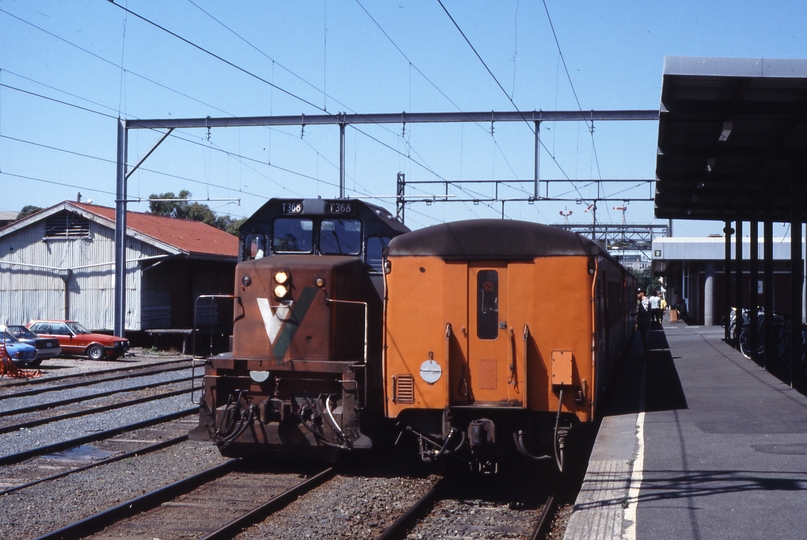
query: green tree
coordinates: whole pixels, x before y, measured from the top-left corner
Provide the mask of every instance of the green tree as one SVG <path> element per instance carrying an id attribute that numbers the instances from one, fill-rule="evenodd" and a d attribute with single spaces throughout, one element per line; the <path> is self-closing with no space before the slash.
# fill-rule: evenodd
<path id="1" fill-rule="evenodd" d="M 227 215 L 217 216 L 207 205 L 195 202 L 191 203 L 186 200 L 192 197 L 192 193 L 187 190 L 182 190 L 176 195 L 172 192 L 150 195 L 148 199 L 168 199 L 166 200 L 150 200 L 149 207 L 150 213 L 174 218 L 194 220 L 203 222 L 231 234 L 238 234 L 238 228 L 244 220 L 236 220 Z"/>
<path id="2" fill-rule="evenodd" d="M 43 209 L 37 206 L 27 205 L 22 208 L 17 217 L 17 220 L 22 219 Z"/>
<path id="3" fill-rule="evenodd" d="M 643 291 L 648 295 L 652 281 L 651 270 L 649 268 L 639 271 L 631 270 L 628 271 L 636 278 L 637 282 L 637 287 Z"/>

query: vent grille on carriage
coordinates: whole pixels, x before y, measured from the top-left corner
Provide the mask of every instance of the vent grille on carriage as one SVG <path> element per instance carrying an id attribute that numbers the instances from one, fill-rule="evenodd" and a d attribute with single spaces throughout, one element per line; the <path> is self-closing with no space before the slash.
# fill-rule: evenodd
<path id="1" fill-rule="evenodd" d="M 394 377 L 395 385 L 394 400 L 396 403 L 409 404 L 415 404 L 414 395 L 414 377 L 411 375 L 398 375 Z"/>

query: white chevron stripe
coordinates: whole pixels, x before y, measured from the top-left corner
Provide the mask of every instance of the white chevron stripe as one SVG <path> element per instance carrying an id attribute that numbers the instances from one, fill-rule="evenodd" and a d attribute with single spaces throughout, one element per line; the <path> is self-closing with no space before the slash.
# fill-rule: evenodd
<path id="1" fill-rule="evenodd" d="M 284 322 L 289 318 L 291 310 L 291 306 L 282 304 L 277 306 L 271 306 L 267 298 L 257 298 L 258 305 L 270 343 L 273 344 Z"/>

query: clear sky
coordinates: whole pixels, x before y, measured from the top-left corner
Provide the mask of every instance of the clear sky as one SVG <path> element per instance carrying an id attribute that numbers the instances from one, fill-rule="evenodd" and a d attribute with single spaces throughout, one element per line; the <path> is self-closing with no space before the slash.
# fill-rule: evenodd
<path id="1" fill-rule="evenodd" d="M 807 58 L 803 26 L 807 5 L 801 1 L 705 1 L 411 0 L 223 1 L 199 0 L 0 0 L 0 210 L 18 211 L 25 205 L 47 207 L 78 196 L 109 207 L 115 204 L 116 117 L 145 119 L 355 113 L 658 109 L 664 56 L 712 56 L 765 58 Z M 218 213 L 247 217 L 270 197 L 333 197 L 338 195 L 339 133 L 337 126 L 176 130 L 128 181 L 129 199 L 187 189 Z M 499 195 L 520 199 L 532 193 L 534 140 L 528 124 L 478 124 L 406 125 L 396 124 L 348 127 L 346 134 L 347 196 L 394 196 L 397 172 L 405 172 L 407 180 L 519 180 L 523 184 Z M 576 200 L 505 204 L 506 217 L 549 223 L 563 223 L 561 212 L 571 212 L 570 222 L 591 223 L 585 206 L 595 197 L 651 199 L 654 174 L 658 122 L 595 122 L 594 124 L 546 122 L 541 129 L 540 178 L 565 181 L 550 184 L 549 197 Z M 414 204 L 406 210 L 407 224 L 414 229 L 447 220 L 500 216 L 501 205 Z M 601 202 L 597 221 L 620 223 L 624 215 L 613 206 L 626 206 L 627 223 L 655 223 L 652 201 Z M 130 131 L 129 162 L 134 164 L 153 146 L 160 134 L 135 129 Z M 724 224 L 675 221 L 676 236 L 719 233 Z M 454 198 L 493 196 L 492 188 L 481 186 L 451 190 Z M 147 202 L 129 203 L 129 210 L 147 211 Z M 410 194 L 431 193 L 427 186 L 411 186 Z M 393 211 L 392 198 L 376 200 Z M 628 179 L 636 182 L 608 183 L 609 179 Z"/>

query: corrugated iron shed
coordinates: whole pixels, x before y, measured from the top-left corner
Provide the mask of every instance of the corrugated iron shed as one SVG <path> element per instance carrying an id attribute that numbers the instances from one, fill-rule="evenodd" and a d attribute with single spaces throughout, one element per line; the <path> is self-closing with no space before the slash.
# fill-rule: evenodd
<path id="1" fill-rule="evenodd" d="M 3 322 L 19 324 L 37 318 L 75 318 L 93 329 L 112 329 L 114 320 L 115 240 L 115 209 L 96 205 L 66 201 L 0 228 L 0 291 L 0 316 Z M 160 328 L 190 328 L 194 319 L 194 299 L 201 295 L 231 293 L 234 268 L 237 261 L 238 238 L 203 223 L 127 211 L 126 274 L 127 312 L 125 330 L 132 331 Z M 231 324 L 231 315 L 215 306 L 208 306 L 201 316 L 205 321 Z"/>

